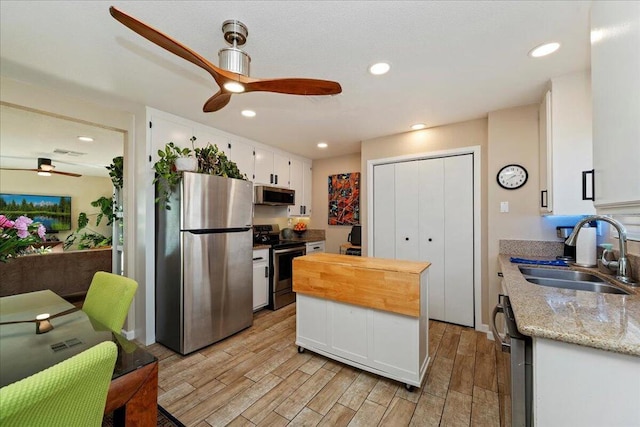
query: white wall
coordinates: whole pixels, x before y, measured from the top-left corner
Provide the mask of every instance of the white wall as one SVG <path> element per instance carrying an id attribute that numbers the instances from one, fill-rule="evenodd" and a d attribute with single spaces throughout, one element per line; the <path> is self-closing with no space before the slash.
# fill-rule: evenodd
<path id="1" fill-rule="evenodd" d="M 91 202 L 103 196 L 108 198 L 112 196 L 113 186 L 109 178 L 93 177 L 84 176 L 79 178 L 59 175 L 53 175 L 49 177 L 40 176 L 30 171 L 17 171 L 1 170 L 0 175 L 0 193 L 71 196 L 72 220 L 72 230 L 59 232 L 47 237 L 55 237 L 62 242 L 78 227 L 77 220 L 80 212 L 85 212 L 88 216 L 90 221 L 88 228 L 109 237 L 112 233 L 111 228 L 106 226 L 107 221 L 104 217 L 100 226 L 95 226 L 96 214 L 100 212 L 98 208 L 91 206 Z"/>
<path id="2" fill-rule="evenodd" d="M 340 245 L 347 242 L 348 235 L 351 230 L 352 226 L 340 226 L 328 225 L 328 176 L 337 174 L 361 171 L 361 157 L 359 152 L 354 154 L 337 157 L 314 160 L 312 167 L 312 174 L 313 186 L 312 190 L 313 198 L 312 203 L 313 213 L 308 227 L 315 229 L 324 229 L 326 238 L 325 245 L 326 252 L 335 253 L 339 253 Z M 360 189 L 360 210 L 363 206 L 362 188 Z"/>

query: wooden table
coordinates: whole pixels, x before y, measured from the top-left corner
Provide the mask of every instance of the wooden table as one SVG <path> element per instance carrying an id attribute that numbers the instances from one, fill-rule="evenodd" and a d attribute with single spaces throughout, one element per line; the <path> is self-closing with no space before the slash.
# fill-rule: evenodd
<path id="1" fill-rule="evenodd" d="M 157 405 L 158 361 L 154 356 L 122 336 L 114 333 L 79 310 L 50 320 L 55 329 L 37 336 L 35 323 L 19 323 L 0 326 L 0 386 L 4 386 L 25 378 L 79 353 L 101 342 L 109 340 L 114 341 L 118 347 L 118 356 L 107 398 L 105 413 L 114 412 L 114 424 L 120 426 L 157 426 Z M 57 314 L 75 307 L 51 291 L 46 290 L 0 298 L 0 323 L 14 321 L 34 319 L 36 315 L 43 313 Z"/>

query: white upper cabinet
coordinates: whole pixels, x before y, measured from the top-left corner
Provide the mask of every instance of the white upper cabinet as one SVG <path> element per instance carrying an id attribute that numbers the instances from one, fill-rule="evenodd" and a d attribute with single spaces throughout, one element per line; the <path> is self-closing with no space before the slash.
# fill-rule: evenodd
<path id="1" fill-rule="evenodd" d="M 255 181 L 255 179 L 254 147 L 246 143 L 232 140 L 228 145 L 229 149 L 227 154 L 229 159 L 236 163 L 241 173 L 245 174 L 250 181 Z"/>
<path id="2" fill-rule="evenodd" d="M 281 155 L 272 151 L 256 147 L 255 150 L 255 183 L 289 188 L 289 158 Z"/>
<path id="3" fill-rule="evenodd" d="M 312 171 L 310 162 L 293 159 L 291 159 L 290 170 L 290 188 L 295 190 L 295 205 L 288 208 L 289 216 L 307 216 L 311 215 L 311 205 Z"/>
<path id="4" fill-rule="evenodd" d="M 640 33 L 640 2 L 606 2 L 598 1 L 593 3 L 591 10 L 591 32 L 592 36 L 591 59 L 593 102 L 593 152 L 595 176 L 595 204 L 599 213 L 640 213 Z"/>
<path id="5" fill-rule="evenodd" d="M 539 117 L 540 123 L 540 209 L 542 214 L 565 215 L 582 215 L 595 213 L 593 202 L 594 191 L 593 186 L 593 178 L 591 84 L 589 71 L 583 71 L 553 78 L 551 82 L 551 90 L 547 92 L 541 104 Z"/>

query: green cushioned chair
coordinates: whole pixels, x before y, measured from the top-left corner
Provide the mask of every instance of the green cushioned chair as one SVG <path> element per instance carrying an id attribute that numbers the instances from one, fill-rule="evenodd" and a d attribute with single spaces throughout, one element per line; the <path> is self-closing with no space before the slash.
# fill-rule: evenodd
<path id="1" fill-rule="evenodd" d="M 111 273 L 99 271 L 95 273 L 86 296 L 82 309 L 86 313 L 92 318 L 96 320 L 116 333 L 120 333 L 125 321 L 133 298 L 138 286 L 137 282 L 129 278 Z"/>
<path id="2" fill-rule="evenodd" d="M 117 347 L 115 343 L 108 341 L 99 344 L 77 355 L 24 379 L 0 388 L 0 427 L 40 427 L 101 426 L 109 387 L 117 356 Z"/>

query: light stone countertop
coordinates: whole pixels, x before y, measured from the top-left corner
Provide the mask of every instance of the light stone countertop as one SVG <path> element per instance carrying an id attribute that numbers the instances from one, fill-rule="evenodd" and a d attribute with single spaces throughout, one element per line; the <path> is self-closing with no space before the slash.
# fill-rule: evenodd
<path id="1" fill-rule="evenodd" d="M 510 262 L 510 255 L 501 254 L 499 260 L 504 278 L 503 289 L 509 296 L 518 325 L 518 330 L 523 334 L 536 338 L 546 338 L 640 357 L 640 288 L 634 288 L 615 283 L 619 287 L 629 291 L 631 295 L 610 294 L 570 290 L 537 285 L 526 281 L 516 265 Z M 595 269 L 571 267 L 571 269 L 590 272 L 608 280 L 610 276 L 603 275 Z M 535 265 L 527 265 L 531 267 L 546 267 Z"/>

